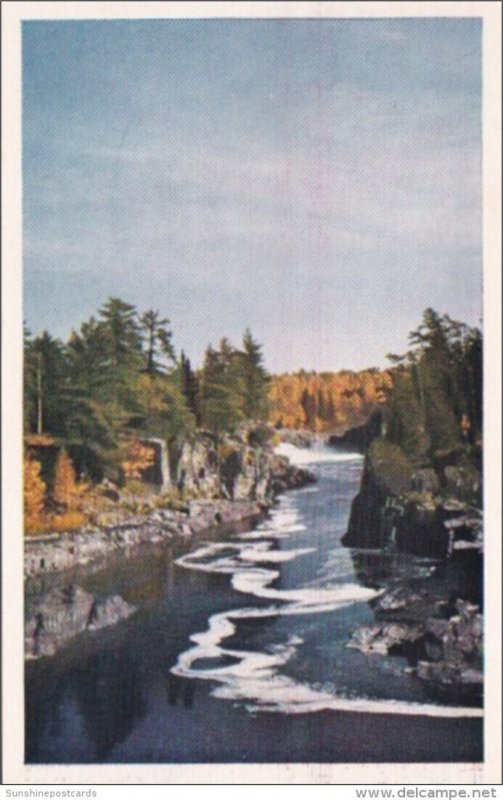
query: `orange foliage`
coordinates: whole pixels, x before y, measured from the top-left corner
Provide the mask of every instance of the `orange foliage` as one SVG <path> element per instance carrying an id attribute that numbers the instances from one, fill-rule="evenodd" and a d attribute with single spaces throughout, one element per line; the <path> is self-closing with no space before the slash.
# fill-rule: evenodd
<path id="1" fill-rule="evenodd" d="M 43 514 L 45 502 L 46 485 L 41 476 L 41 463 L 34 459 L 31 455 L 27 454 L 24 463 L 24 503 L 25 521 L 26 527 L 37 526 L 41 521 Z"/>
<path id="2" fill-rule="evenodd" d="M 59 532 L 73 530 L 80 528 L 87 522 L 87 518 L 83 513 L 76 511 L 69 511 L 65 513 L 52 516 L 48 521 L 46 527 L 49 531 Z"/>
<path id="3" fill-rule="evenodd" d="M 386 392 L 391 385 L 390 372 L 372 369 L 359 372 L 343 371 L 335 373 L 326 372 L 322 373 L 300 371 L 296 373 L 277 376 L 272 379 L 269 398 L 270 404 L 270 421 L 274 426 L 297 429 L 307 429 L 317 432 L 336 432 L 362 424 L 385 400 Z"/>
<path id="4" fill-rule="evenodd" d="M 147 445 L 142 444 L 139 439 L 134 439 L 123 445 L 125 459 L 120 463 L 126 479 L 127 480 L 141 478 L 142 474 L 154 463 L 154 449 Z"/>
<path id="5" fill-rule="evenodd" d="M 25 441 L 26 445 L 34 447 L 42 447 L 46 446 L 49 447 L 55 444 L 55 439 L 51 435 L 43 433 L 40 434 L 32 433 L 25 436 Z"/>
<path id="6" fill-rule="evenodd" d="M 57 504 L 67 508 L 72 508 L 78 496 L 75 471 L 73 464 L 66 450 L 62 449 L 58 454 L 55 469 L 55 475 L 53 493 L 53 498 Z"/>

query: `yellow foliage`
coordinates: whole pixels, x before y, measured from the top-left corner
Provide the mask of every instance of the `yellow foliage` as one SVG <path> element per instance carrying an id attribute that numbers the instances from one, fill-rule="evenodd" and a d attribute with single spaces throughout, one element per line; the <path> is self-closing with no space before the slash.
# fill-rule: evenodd
<path id="1" fill-rule="evenodd" d="M 24 465 L 24 501 L 25 523 L 27 528 L 37 526 L 42 520 L 45 502 L 46 485 L 41 476 L 41 467 L 40 463 L 28 454 L 25 458 Z"/>
<path id="2" fill-rule="evenodd" d="M 78 529 L 87 523 L 87 518 L 83 513 L 76 511 L 69 511 L 62 514 L 55 515 L 48 519 L 46 525 L 46 529 L 50 531 L 59 532 Z"/>
<path id="3" fill-rule="evenodd" d="M 335 431 L 360 424 L 385 401 L 387 391 L 391 385 L 391 372 L 372 369 L 359 372 L 342 371 L 331 373 L 301 372 L 276 376 L 271 382 L 269 399 L 270 403 L 270 421 L 274 426 L 297 429 L 309 429 L 319 433 Z"/>
<path id="4" fill-rule="evenodd" d="M 73 507 L 79 494 L 76 483 L 76 476 L 73 464 L 66 450 L 62 449 L 58 454 L 55 470 L 55 475 L 53 493 L 53 498 L 57 504 L 69 508 Z"/>
<path id="5" fill-rule="evenodd" d="M 138 438 L 123 444 L 123 453 L 124 457 L 121 462 L 121 466 L 126 480 L 136 479 L 140 479 L 142 475 L 154 462 L 155 456 L 153 448 L 147 445 L 142 444 Z"/>
<path id="6" fill-rule="evenodd" d="M 83 513 L 75 511 L 69 511 L 61 514 L 52 515 L 44 518 L 26 520 L 25 527 L 25 533 L 30 536 L 42 535 L 48 533 L 56 533 L 69 531 L 78 529 L 85 525 L 88 521 L 88 517 Z"/>

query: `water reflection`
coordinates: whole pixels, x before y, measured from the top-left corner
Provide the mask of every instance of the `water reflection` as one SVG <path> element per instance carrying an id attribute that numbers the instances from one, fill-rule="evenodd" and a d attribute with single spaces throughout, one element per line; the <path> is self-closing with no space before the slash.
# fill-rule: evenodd
<path id="1" fill-rule="evenodd" d="M 435 573 L 438 567 L 438 562 L 428 559 L 422 559 L 401 553 L 384 552 L 379 550 L 350 550 L 355 576 L 362 585 L 369 588 L 379 589 L 395 580 L 405 580 L 421 578 L 428 578 Z"/>
<path id="2" fill-rule="evenodd" d="M 196 685 L 195 681 L 170 674 L 166 680 L 166 693 L 168 702 L 171 706 L 182 705 L 188 709 L 192 708 L 196 691 Z"/>
<path id="3" fill-rule="evenodd" d="M 75 687 L 76 697 L 88 737 L 93 744 L 94 753 L 97 760 L 101 761 L 105 759 L 116 743 L 123 741 L 131 731 L 135 723 L 144 716 L 146 709 L 146 701 L 144 689 L 144 677 L 141 663 L 129 650 L 96 652 L 75 667 Z"/>

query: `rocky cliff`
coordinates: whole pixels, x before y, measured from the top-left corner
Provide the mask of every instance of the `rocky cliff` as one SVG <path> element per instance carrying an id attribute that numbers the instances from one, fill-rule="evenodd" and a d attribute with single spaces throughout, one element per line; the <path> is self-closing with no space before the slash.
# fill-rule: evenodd
<path id="1" fill-rule="evenodd" d="M 342 543 L 353 549 L 356 572 L 364 584 L 380 588 L 383 592 L 372 604 L 376 620 L 375 624 L 357 628 L 349 644 L 367 654 L 400 655 L 407 658 L 411 675 L 423 682 L 429 692 L 457 701 L 480 703 L 482 696 L 483 523 L 482 513 L 476 501 L 480 494 L 480 474 L 472 464 L 452 464 L 452 455 L 415 469 L 397 448 L 380 440 L 367 452 L 359 493 L 353 501 L 348 529 Z M 377 571 L 371 557 L 372 551 L 388 558 L 405 558 L 406 569 L 383 570 L 380 562 Z"/>
<path id="2" fill-rule="evenodd" d="M 419 556 L 444 557 L 456 550 L 469 549 L 480 552 L 482 548 L 482 512 L 474 503 L 459 498 L 466 497 L 476 498 L 480 488 L 480 475 L 463 467 L 447 466 L 439 470 L 429 467 L 414 470 L 399 454 L 395 454 L 392 447 L 376 448 L 367 454 L 362 475 L 360 491 L 353 501 L 347 532 L 342 541 L 348 547 L 378 548 L 389 547 Z"/>
<path id="3" fill-rule="evenodd" d="M 382 425 L 382 415 L 380 411 L 375 411 L 366 422 L 359 426 L 351 428 L 342 434 L 329 436 L 327 441 L 328 445 L 340 449 L 349 451 L 362 453 L 366 452 L 374 440 L 381 435 Z"/>

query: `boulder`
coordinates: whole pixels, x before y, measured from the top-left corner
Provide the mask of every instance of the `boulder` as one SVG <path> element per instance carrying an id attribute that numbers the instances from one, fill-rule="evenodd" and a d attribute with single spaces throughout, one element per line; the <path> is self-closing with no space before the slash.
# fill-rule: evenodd
<path id="1" fill-rule="evenodd" d="M 422 638 L 424 631 L 423 626 L 410 624 L 393 622 L 391 623 L 362 626 L 356 630 L 347 646 L 351 648 L 355 648 L 366 654 L 376 653 L 381 655 L 396 654 L 404 654 L 406 646 L 416 642 Z"/>
<path id="2" fill-rule="evenodd" d="M 86 630 L 93 630 L 112 625 L 127 617 L 135 611 L 135 607 L 128 603 L 119 595 L 100 600 L 72 583 L 64 587 L 51 590 L 38 604 L 25 626 L 25 653 L 28 658 L 53 655 L 71 638 Z"/>
<path id="3" fill-rule="evenodd" d="M 430 468 L 418 469 L 413 473 L 411 481 L 412 483 L 412 490 L 420 493 L 431 494 L 435 494 L 439 491 L 440 485 L 438 478 L 434 469 Z"/>

